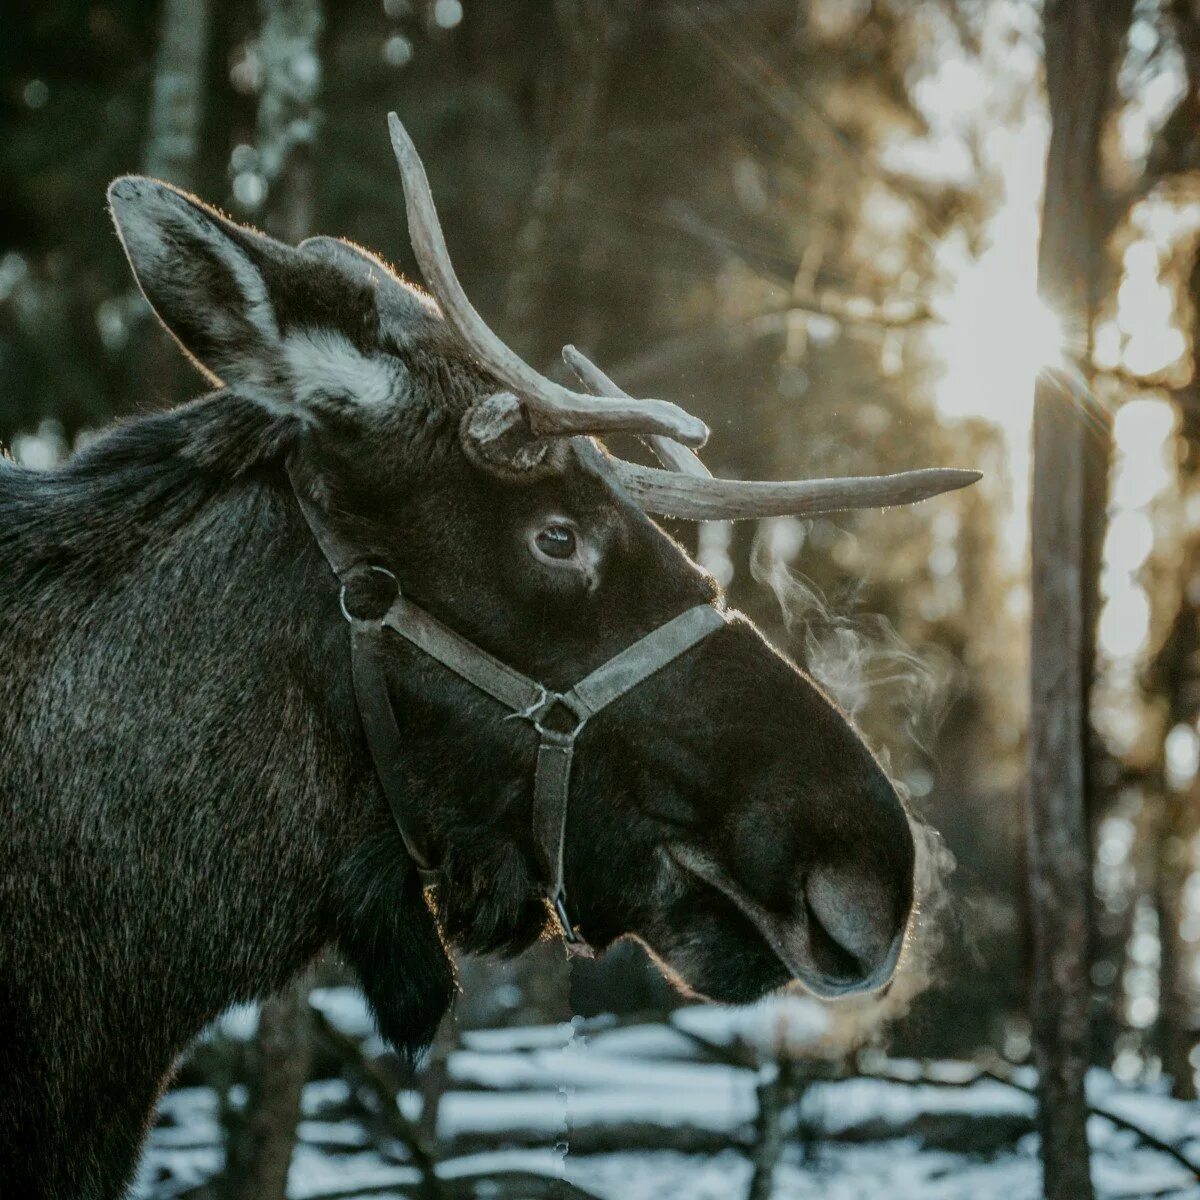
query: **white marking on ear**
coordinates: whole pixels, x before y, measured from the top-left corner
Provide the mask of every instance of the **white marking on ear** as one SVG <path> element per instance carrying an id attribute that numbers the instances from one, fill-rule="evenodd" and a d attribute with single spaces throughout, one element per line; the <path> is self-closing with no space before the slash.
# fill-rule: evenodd
<path id="1" fill-rule="evenodd" d="M 279 332 L 274 310 L 270 299 L 265 281 L 258 271 L 242 253 L 235 252 L 228 255 L 227 262 L 233 272 L 245 299 L 246 318 L 261 332 L 265 345 L 276 345 L 279 339 Z"/>
<path id="2" fill-rule="evenodd" d="M 302 405 L 317 403 L 324 397 L 344 396 L 353 402 L 367 406 L 384 406 L 396 400 L 403 383 L 402 368 L 396 360 L 364 355 L 342 334 L 327 330 L 315 329 L 297 333 L 289 333 L 284 341 L 284 357 L 292 377 L 297 398 Z"/>

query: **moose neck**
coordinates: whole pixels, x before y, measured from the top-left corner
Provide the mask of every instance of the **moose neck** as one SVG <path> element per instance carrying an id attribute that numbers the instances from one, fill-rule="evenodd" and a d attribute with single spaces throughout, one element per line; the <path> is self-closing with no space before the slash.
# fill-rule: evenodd
<path id="1" fill-rule="evenodd" d="M 207 703 L 238 708 L 264 745 L 278 734 L 280 705 L 288 703 L 297 684 L 283 685 L 284 675 L 323 676 L 325 692 L 338 687 L 334 611 L 322 614 L 322 567 L 293 511 L 283 470 L 269 465 L 230 474 L 196 462 L 190 443 L 224 397 L 215 396 L 183 409 L 132 422 L 103 437 L 59 469 L 46 473 L 0 469 L 0 552 L 6 567 L 0 579 L 0 636 L 11 643 L 9 662 L 17 661 L 16 681 L 45 673 L 52 663 L 90 683 L 84 672 L 104 673 L 110 714 L 132 701 L 129 685 L 144 682 L 164 709 L 139 713 L 142 729 L 158 728 L 161 717 L 190 706 L 186 686 L 203 677 Z M 179 722 L 163 748 L 186 761 L 191 753 L 216 753 L 203 727 Z M 276 688 L 277 707 L 257 710 L 249 702 L 263 690 L 259 677 L 270 677 Z"/>
<path id="2" fill-rule="evenodd" d="M 103 1064 L 77 1062 L 81 1043 L 70 1025 L 97 1021 L 137 1042 L 151 1073 L 164 1071 L 190 1038 L 229 1002 L 275 990 L 330 940 L 354 963 L 396 1042 L 416 1047 L 431 1034 L 449 999 L 452 977 L 430 915 L 410 881 L 354 717 L 349 664 L 336 590 L 300 516 L 281 466 L 248 469 L 238 476 L 194 462 L 196 439 L 226 397 L 211 397 L 180 410 L 135 421 L 100 440 L 63 467 L 45 475 L 5 466 L 0 475 L 0 655 L 0 795 L 14 809 L 5 845 L 33 899 L 28 911 L 54 911 L 67 947 L 51 962 L 36 962 L 38 930 L 15 931 L 30 956 L 29 975 L 46 982 L 46 1007 L 62 1007 L 58 1044 L 44 1048 L 83 1079 Z M 82 938 L 84 929 L 102 930 L 121 947 L 99 961 Z M 236 407 L 222 419 L 251 421 Z M 153 1086 L 131 1079 L 131 1094 Z"/>

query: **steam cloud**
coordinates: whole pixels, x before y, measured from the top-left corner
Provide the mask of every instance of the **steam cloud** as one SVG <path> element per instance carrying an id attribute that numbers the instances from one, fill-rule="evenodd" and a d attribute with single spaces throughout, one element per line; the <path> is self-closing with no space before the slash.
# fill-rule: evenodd
<path id="1" fill-rule="evenodd" d="M 800 663 L 862 732 L 861 717 L 869 707 L 895 740 L 871 746 L 905 804 L 916 847 L 915 889 L 916 901 L 899 967 L 891 985 L 881 993 L 840 1002 L 830 1010 L 835 1022 L 825 1045 L 847 1051 L 879 1036 L 886 1023 L 903 1016 L 935 977 L 935 965 L 950 914 L 948 880 L 956 862 L 936 830 L 913 811 L 911 787 L 891 766 L 893 752 L 927 757 L 955 677 L 952 661 L 918 657 L 882 614 L 836 612 L 815 586 L 790 567 L 803 545 L 811 525 L 789 518 L 761 522 L 751 553 L 751 576 L 773 592 L 792 643 L 800 648 Z"/>

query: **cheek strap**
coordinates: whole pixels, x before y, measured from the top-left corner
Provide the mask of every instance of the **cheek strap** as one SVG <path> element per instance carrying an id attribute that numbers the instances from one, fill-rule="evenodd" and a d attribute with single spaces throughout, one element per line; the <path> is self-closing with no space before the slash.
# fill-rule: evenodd
<path id="1" fill-rule="evenodd" d="M 662 669 L 727 622 L 724 613 L 711 604 L 696 605 L 654 629 L 612 657 L 566 692 L 554 692 L 505 664 L 404 597 L 392 572 L 370 563 L 343 543 L 293 481 L 300 508 L 329 565 L 342 584 L 340 607 L 350 625 L 351 657 L 358 711 L 376 771 L 408 853 L 426 886 L 435 886 L 441 877 L 418 835 L 401 777 L 402 740 L 388 693 L 385 668 L 388 630 L 403 638 L 510 711 L 501 719 L 529 722 L 539 738 L 533 785 L 532 832 L 545 892 L 570 950 L 590 955 L 590 948 L 569 913 L 564 875 L 564 851 L 572 764 L 578 735 L 593 716 Z M 382 617 L 358 617 L 346 607 L 347 586 L 351 573 L 363 567 L 379 573 L 395 584 L 394 597 Z"/>

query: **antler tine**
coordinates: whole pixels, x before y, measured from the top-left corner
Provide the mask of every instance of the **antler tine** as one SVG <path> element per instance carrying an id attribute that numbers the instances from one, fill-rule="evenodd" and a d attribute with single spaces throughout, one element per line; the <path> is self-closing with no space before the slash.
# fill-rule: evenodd
<path id="1" fill-rule="evenodd" d="M 646 438 L 657 458 L 671 470 L 699 478 L 711 478 L 711 472 L 694 452 L 673 439 L 656 434 L 649 434 Z M 592 394 L 604 396 L 629 396 L 607 374 L 572 345 L 568 344 L 563 348 L 562 357 Z"/>
<path id="2" fill-rule="evenodd" d="M 402 176 L 412 246 L 427 283 L 451 326 L 479 361 L 522 399 L 533 434 L 545 437 L 623 432 L 643 435 L 658 434 L 695 447 L 703 444 L 709 432 L 703 422 L 671 403 L 659 400 L 637 400 L 622 396 L 591 397 L 560 386 L 534 370 L 499 339 L 469 302 L 452 266 L 422 162 L 404 126 L 393 111 L 388 118 L 392 145 Z"/>
<path id="3" fill-rule="evenodd" d="M 615 476 L 637 505 L 648 513 L 694 520 L 733 520 L 779 516 L 806 516 L 854 509 L 879 508 L 909 504 L 970 485 L 982 478 L 979 471 L 944 468 L 922 469 L 884 476 L 850 477 L 781 482 L 698 478 L 613 458 L 609 462 Z"/>
<path id="4" fill-rule="evenodd" d="M 645 511 L 659 515 L 698 520 L 731 520 L 790 515 L 797 516 L 913 503 L 970 485 L 982 477 L 978 471 L 940 468 L 918 470 L 887 476 L 834 478 L 822 480 L 776 482 L 715 479 L 696 454 L 670 439 L 655 435 L 647 438 L 657 456 L 670 470 L 647 468 L 613 456 L 608 464 L 628 494 Z M 563 349 L 563 358 L 589 388 L 616 395 L 624 394 L 611 378 L 570 344 Z"/>

